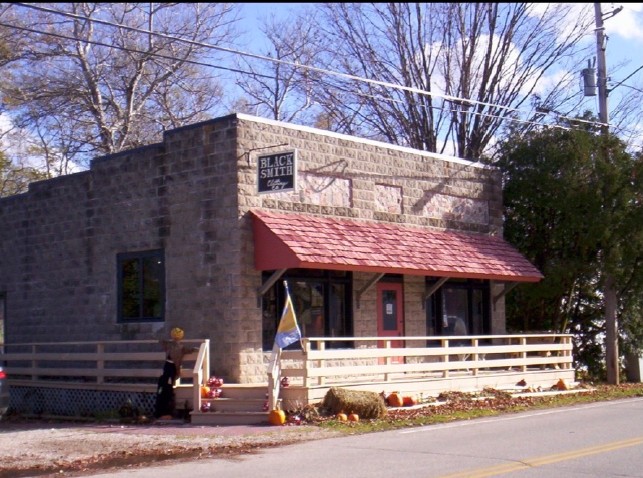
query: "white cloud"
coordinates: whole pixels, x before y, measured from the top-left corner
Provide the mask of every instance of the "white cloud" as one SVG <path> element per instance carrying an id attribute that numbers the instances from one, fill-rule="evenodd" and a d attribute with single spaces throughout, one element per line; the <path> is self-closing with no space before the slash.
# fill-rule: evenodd
<path id="1" fill-rule="evenodd" d="M 550 15 L 554 12 L 558 12 L 558 14 L 564 14 L 566 18 L 581 19 L 586 19 L 593 18 L 594 14 L 593 4 L 581 3 L 532 3 L 529 7 L 530 15 L 540 19 L 548 11 Z M 564 38 L 570 35 L 576 27 L 576 21 L 562 21 L 553 26 L 557 29 L 559 38 Z M 595 38 L 592 31 L 587 31 L 587 39 Z"/>
<path id="2" fill-rule="evenodd" d="M 624 39 L 643 42 L 643 3 L 628 3 L 623 5 L 613 4 L 601 4 L 603 14 L 607 15 L 616 8 L 623 6 L 622 10 L 611 18 L 606 18 L 604 22 L 605 30 L 610 37 L 620 37 Z"/>

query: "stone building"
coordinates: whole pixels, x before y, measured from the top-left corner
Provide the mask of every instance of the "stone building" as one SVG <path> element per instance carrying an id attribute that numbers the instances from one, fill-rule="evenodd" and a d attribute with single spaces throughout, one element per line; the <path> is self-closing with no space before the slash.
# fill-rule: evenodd
<path id="1" fill-rule="evenodd" d="M 6 343 L 155 339 L 167 336 L 171 327 L 183 327 L 187 338 L 211 339 L 211 370 L 231 382 L 252 383 L 266 381 L 266 359 L 272 347 L 285 296 L 283 282 L 287 281 L 304 337 L 419 336 L 450 334 L 504 334 L 504 294 L 513 283 L 539 281 L 542 274 L 502 238 L 502 191 L 499 171 L 479 163 L 241 114 L 235 114 L 166 132 L 161 143 L 95 159 L 87 171 L 31 184 L 27 193 L 0 199 L 0 308 L 4 313 Z"/>

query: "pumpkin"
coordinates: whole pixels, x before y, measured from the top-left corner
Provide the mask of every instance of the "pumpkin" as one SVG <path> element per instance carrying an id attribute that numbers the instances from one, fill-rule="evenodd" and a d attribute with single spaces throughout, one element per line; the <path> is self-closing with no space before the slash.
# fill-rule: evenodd
<path id="1" fill-rule="evenodd" d="M 200 387 L 200 390 L 201 398 L 208 398 L 208 394 L 210 390 L 209 386 L 203 385 Z"/>
<path id="2" fill-rule="evenodd" d="M 386 400 L 387 404 L 392 407 L 402 407 L 404 402 L 403 403 L 403 398 L 401 394 L 398 392 L 391 392 L 393 393 L 389 394 Z"/>
<path id="3" fill-rule="evenodd" d="M 341 412 L 337 414 L 336 417 L 339 421 L 347 421 L 348 419 L 348 417 L 345 413 Z"/>
<path id="4" fill-rule="evenodd" d="M 403 405 L 406 406 L 413 406 L 417 404 L 417 400 L 413 397 L 411 396 L 404 396 L 403 399 Z"/>
<path id="5" fill-rule="evenodd" d="M 270 424 L 275 425 L 283 425 L 286 421 L 286 415 L 284 411 L 279 409 L 274 409 L 269 412 L 268 416 L 268 420 Z"/>
<path id="6" fill-rule="evenodd" d="M 184 332 L 181 328 L 177 327 L 176 327 L 171 330 L 170 334 L 172 339 L 178 341 L 182 340 L 184 336 Z"/>
<path id="7" fill-rule="evenodd" d="M 348 415 L 348 421 L 354 422 L 358 422 L 359 421 L 359 417 L 358 414 L 354 413 L 352 413 Z"/>

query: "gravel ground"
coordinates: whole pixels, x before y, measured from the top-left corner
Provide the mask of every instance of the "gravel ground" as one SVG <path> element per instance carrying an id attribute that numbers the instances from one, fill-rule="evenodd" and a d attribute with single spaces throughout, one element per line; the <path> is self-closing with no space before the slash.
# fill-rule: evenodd
<path id="1" fill-rule="evenodd" d="M 176 420 L 172 420 L 142 425 L 106 424 L 75 424 L 47 421 L 0 421 L 0 478 L 36 476 L 71 476 L 81 473 L 85 475 L 111 468 L 121 468 L 137 466 L 152 462 L 205 458 L 251 453 L 260 448 L 276 446 L 308 440 L 327 438 L 341 434 L 314 426 L 283 426 L 277 427 L 268 425 L 215 427 L 211 426 L 196 426 Z"/>
<path id="2" fill-rule="evenodd" d="M 255 452 L 257 449 L 344 435 L 341 431 L 335 431 L 312 425 L 299 425 L 273 426 L 269 425 L 237 426 L 203 426 L 193 425 L 182 420 L 163 420 L 142 424 L 100 423 L 74 423 L 49 420 L 31 420 L 8 417 L 0 422 L 0 478 L 44 477 L 89 475 L 116 468 L 140 467 L 151 463 L 219 457 L 232 457 L 236 455 Z M 524 393 L 511 397 L 506 393 L 473 402 L 479 407 L 501 410 L 517 400 L 524 406 L 537 397 L 583 392 L 593 393 L 596 389 L 580 388 L 567 391 L 547 391 Z M 431 414 L 433 406 L 416 406 L 389 410 L 390 419 L 402 419 L 424 413 Z M 435 402 L 446 411 L 472 408 L 471 397 L 463 401 L 455 395 L 444 402 Z"/>

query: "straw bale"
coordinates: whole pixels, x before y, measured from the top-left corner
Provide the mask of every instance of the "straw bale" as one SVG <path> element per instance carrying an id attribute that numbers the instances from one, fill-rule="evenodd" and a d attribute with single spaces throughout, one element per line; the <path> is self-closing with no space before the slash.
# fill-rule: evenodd
<path id="1" fill-rule="evenodd" d="M 387 408 L 382 396 L 376 392 L 351 390 L 336 387 L 332 387 L 326 394 L 322 402 L 321 406 L 333 415 L 342 412 L 348 414 L 355 413 L 361 418 L 383 418 L 387 413 Z"/>

